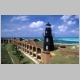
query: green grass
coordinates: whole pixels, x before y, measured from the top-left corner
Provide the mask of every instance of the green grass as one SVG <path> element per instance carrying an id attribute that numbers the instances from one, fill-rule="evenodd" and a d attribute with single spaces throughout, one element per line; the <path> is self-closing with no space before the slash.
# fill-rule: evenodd
<path id="1" fill-rule="evenodd" d="M 72 46 L 68 46 L 62 50 L 66 51 L 70 51 L 75 52 L 79 52 L 79 49 L 76 47 L 75 49 L 71 49 Z M 75 46 L 75 45 L 74 44 L 74 46 Z"/>
<path id="2" fill-rule="evenodd" d="M 36 45 L 40 47 L 43 47 L 43 41 L 35 41 Z"/>
<path id="3" fill-rule="evenodd" d="M 15 55 L 12 53 L 11 44 L 7 44 L 7 46 L 6 46 L 9 51 L 11 56 L 13 59 L 15 64 L 19 64 L 19 60 L 16 55 Z M 20 61 L 20 64 L 35 64 L 35 63 L 22 53 L 22 54 L 24 57 L 22 61 Z"/>
<path id="4" fill-rule="evenodd" d="M 79 56 L 77 55 L 71 55 L 67 54 L 69 55 L 65 55 L 59 54 L 61 53 L 57 50 L 56 50 L 53 52 L 57 55 L 55 56 L 54 56 L 50 63 L 51 64 L 79 64 Z M 67 57 L 68 57 L 68 58 L 67 59 Z"/>
<path id="5" fill-rule="evenodd" d="M 53 51 L 56 55 L 51 61 L 50 64 L 79 64 L 79 55 L 73 55 L 75 54 L 69 55 L 69 54 L 62 56 L 64 55 L 60 54 L 58 46 L 59 48 L 60 46 L 60 44 L 58 44 L 54 43 L 54 47 L 57 48 L 57 49 Z M 71 49 L 72 46 L 76 46 L 74 45 L 70 46 L 65 46 L 67 47 L 62 49 L 65 51 L 73 51 L 71 52 L 75 51 L 73 52 L 79 52 L 79 49 L 76 47 L 75 49 Z M 43 47 L 43 42 L 41 41 L 37 41 L 35 42 L 37 46 Z M 68 57 L 68 58 L 67 59 L 67 57 Z"/>
<path id="6" fill-rule="evenodd" d="M 79 64 L 79 55 L 68 55 L 70 54 L 64 55 L 60 54 L 59 49 L 55 50 L 54 51 L 55 55 L 56 54 L 52 60 L 51 60 L 50 64 Z M 17 56 L 12 53 L 11 44 L 7 44 L 7 46 L 6 46 L 9 51 L 11 56 L 13 59 L 15 64 L 19 64 L 19 62 L 18 58 L 17 57 Z M 22 54 L 24 57 L 24 58 L 20 63 L 21 64 L 36 64 L 34 62 L 27 57 L 22 53 Z M 71 46 L 67 46 L 68 47 L 62 49 L 69 51 L 80 51 L 75 49 L 70 49 Z M 37 45 L 41 47 L 43 46 L 43 42 L 39 42 L 41 41 L 35 43 L 37 44 Z M 55 45 L 58 47 L 59 47 L 59 45 Z M 39 63 L 42 64 L 42 62 Z M 67 57 L 68 57 L 68 58 L 67 59 Z"/>
<path id="7" fill-rule="evenodd" d="M 1 45 L 1 64 L 12 64 L 12 63 L 9 53 L 8 55 L 8 51 L 7 51 L 5 46 L 2 44 Z"/>

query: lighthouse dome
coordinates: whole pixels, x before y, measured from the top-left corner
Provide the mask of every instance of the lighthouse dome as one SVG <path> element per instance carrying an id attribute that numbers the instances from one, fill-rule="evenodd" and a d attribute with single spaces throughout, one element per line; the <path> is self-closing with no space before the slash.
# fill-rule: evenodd
<path id="1" fill-rule="evenodd" d="M 46 25 L 46 28 L 51 28 L 51 24 L 49 24 L 49 21 Z"/>

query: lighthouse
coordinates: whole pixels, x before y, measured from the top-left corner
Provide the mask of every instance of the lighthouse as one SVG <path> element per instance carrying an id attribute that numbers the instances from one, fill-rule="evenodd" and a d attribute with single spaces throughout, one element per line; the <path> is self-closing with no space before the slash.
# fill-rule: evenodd
<path id="1" fill-rule="evenodd" d="M 44 41 L 44 46 L 43 44 L 44 47 L 44 51 L 53 51 L 54 49 L 53 36 L 52 35 L 51 24 L 49 22 L 44 26 L 46 26 L 45 30 Z"/>

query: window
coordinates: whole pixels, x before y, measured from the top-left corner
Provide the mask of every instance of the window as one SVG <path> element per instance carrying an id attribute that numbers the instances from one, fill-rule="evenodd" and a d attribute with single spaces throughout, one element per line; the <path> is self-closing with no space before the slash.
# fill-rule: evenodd
<path id="1" fill-rule="evenodd" d="M 46 50 L 48 50 L 48 46 L 46 46 Z"/>
<path id="2" fill-rule="evenodd" d="M 47 31 L 46 32 L 47 34 Z"/>
<path id="3" fill-rule="evenodd" d="M 48 38 L 46 38 L 46 42 L 48 42 Z"/>

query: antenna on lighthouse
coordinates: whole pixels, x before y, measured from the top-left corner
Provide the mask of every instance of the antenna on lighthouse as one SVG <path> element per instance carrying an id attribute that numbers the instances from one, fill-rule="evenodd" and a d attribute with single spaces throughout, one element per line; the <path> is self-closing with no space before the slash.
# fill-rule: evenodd
<path id="1" fill-rule="evenodd" d="M 53 38 L 55 35 L 55 33 L 52 33 Z"/>
<path id="2" fill-rule="evenodd" d="M 44 38 L 44 33 L 42 35 Z"/>

